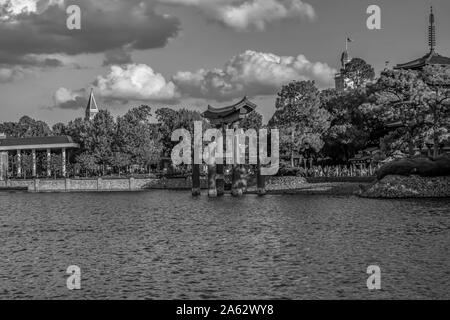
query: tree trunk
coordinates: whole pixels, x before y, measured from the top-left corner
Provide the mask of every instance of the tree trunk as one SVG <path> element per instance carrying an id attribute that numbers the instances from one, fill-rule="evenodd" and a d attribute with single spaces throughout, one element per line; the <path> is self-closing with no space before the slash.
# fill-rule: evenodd
<path id="1" fill-rule="evenodd" d="M 294 131 L 292 131 L 291 136 L 291 167 L 294 167 L 294 140 L 295 138 Z"/>
<path id="2" fill-rule="evenodd" d="M 434 146 L 433 147 L 433 158 L 436 158 L 439 154 L 439 137 L 436 129 L 435 128 L 433 135 Z"/>
<path id="3" fill-rule="evenodd" d="M 435 158 L 438 156 L 439 152 L 439 142 L 438 127 L 439 119 L 437 102 L 436 100 L 436 104 L 433 109 L 433 140 L 434 144 L 433 151 L 433 157 Z M 438 89 L 436 89 L 436 98 L 438 95 Z"/>
<path id="4" fill-rule="evenodd" d="M 413 138 L 412 140 L 413 135 L 411 131 L 410 131 L 408 135 L 408 143 L 409 155 L 412 156 L 414 155 L 414 149 Z"/>

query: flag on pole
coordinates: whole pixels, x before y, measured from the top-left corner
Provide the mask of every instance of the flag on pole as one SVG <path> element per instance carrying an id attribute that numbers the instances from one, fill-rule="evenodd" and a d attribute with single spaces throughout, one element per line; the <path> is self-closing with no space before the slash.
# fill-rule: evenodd
<path id="1" fill-rule="evenodd" d="M 349 37 L 347 37 L 346 40 L 345 46 L 346 48 L 346 52 L 348 49 L 348 44 L 354 41 Z"/>

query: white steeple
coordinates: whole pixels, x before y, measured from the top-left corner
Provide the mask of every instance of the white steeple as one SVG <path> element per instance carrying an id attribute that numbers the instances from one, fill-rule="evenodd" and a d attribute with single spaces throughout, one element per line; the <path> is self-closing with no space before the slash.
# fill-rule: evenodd
<path id="1" fill-rule="evenodd" d="M 93 89 L 91 89 L 91 91 L 87 106 L 85 116 L 85 120 L 87 120 L 92 121 L 95 117 L 95 116 L 99 111 L 99 110 L 97 106 L 93 91 Z"/>

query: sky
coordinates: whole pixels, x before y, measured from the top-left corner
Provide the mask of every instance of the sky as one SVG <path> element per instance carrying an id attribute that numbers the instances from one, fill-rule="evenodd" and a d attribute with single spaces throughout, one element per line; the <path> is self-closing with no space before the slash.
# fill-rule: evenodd
<path id="1" fill-rule="evenodd" d="M 282 86 L 293 80 L 314 80 L 320 89 L 334 87 L 334 74 L 339 67 L 339 60 L 348 36 L 354 41 L 349 45 L 350 57 L 360 57 L 375 67 L 378 74 L 389 60 L 391 66 L 418 58 L 427 53 L 427 30 L 429 7 L 433 4 L 437 22 L 437 52 L 450 57 L 450 0 L 385 0 L 381 1 L 351 0 L 71 0 L 0 0 L 0 122 L 16 121 L 24 114 L 51 124 L 69 121 L 83 116 L 89 92 L 93 88 L 99 108 L 110 110 L 113 115 L 122 115 L 132 107 L 146 104 L 155 109 L 160 107 L 187 108 L 202 111 L 209 105 L 225 106 L 237 101 L 246 95 L 258 105 L 258 110 L 267 122 L 275 110 L 276 94 Z M 370 5 L 378 5 L 381 10 L 381 30 L 369 30 L 365 22 L 370 15 L 365 12 Z M 81 13 L 80 30 L 67 28 L 67 9 L 70 5 L 78 5 Z"/>

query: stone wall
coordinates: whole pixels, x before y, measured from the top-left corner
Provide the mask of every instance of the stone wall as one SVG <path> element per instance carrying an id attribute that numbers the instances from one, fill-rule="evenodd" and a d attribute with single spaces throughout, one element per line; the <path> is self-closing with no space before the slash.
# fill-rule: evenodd
<path id="1" fill-rule="evenodd" d="M 182 178 L 178 179 L 134 178 L 113 179 L 103 178 L 97 179 L 59 179 L 55 180 L 51 179 L 19 180 L 0 181 L 0 187 L 21 188 L 27 188 L 31 192 L 66 192 L 89 191 L 128 191 L 148 189 L 184 189 L 189 190 L 192 186 L 192 182 L 190 178 L 186 179 Z M 207 188 L 207 181 L 202 178 L 201 183 L 202 188 Z"/>
<path id="2" fill-rule="evenodd" d="M 432 177 L 421 177 L 416 175 L 410 176 L 389 175 L 369 186 L 366 189 L 359 192 L 359 196 L 370 198 L 425 198 L 446 197 L 450 197 L 450 176 Z"/>
<path id="3" fill-rule="evenodd" d="M 192 180 L 189 176 L 188 178 L 163 179 L 149 178 L 136 178 L 110 179 L 106 178 L 92 179 L 59 179 L 55 180 L 51 179 L 19 180 L 0 181 L 0 187 L 13 187 L 27 188 L 32 192 L 66 192 L 89 191 L 127 191 L 151 189 L 191 190 L 192 186 Z M 266 177 L 266 188 L 268 191 L 273 190 L 291 190 L 301 188 L 307 183 L 305 179 L 301 177 Z M 201 188 L 206 190 L 208 186 L 206 178 L 201 178 Z M 251 186 L 248 190 L 252 190 Z"/>
<path id="4" fill-rule="evenodd" d="M 5 187 L 22 188 L 26 187 L 27 188 L 30 190 L 33 190 L 35 185 L 35 184 L 34 180 L 8 180 L 7 182 L 5 181 L 0 181 L 0 187 Z"/>

